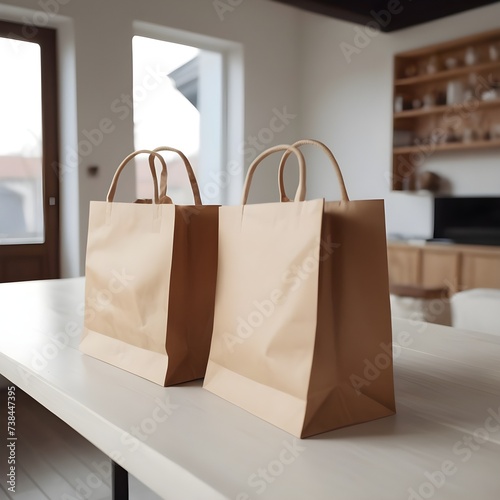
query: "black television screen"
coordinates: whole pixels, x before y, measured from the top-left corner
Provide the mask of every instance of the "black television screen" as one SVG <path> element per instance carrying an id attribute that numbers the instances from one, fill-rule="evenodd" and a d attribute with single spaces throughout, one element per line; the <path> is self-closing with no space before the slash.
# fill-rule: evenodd
<path id="1" fill-rule="evenodd" d="M 500 197 L 436 197 L 434 203 L 434 239 L 441 240 L 447 240 L 454 243 L 488 245 L 500 245 Z"/>

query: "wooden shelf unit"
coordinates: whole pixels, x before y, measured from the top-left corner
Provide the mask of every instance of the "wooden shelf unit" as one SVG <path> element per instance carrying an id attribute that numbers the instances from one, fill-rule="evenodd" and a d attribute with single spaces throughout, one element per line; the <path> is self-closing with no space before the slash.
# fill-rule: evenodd
<path id="1" fill-rule="evenodd" d="M 435 152 L 474 150 L 500 148 L 500 30 L 492 31 L 402 53 L 395 55 L 394 64 L 393 156 L 392 177 L 392 189 L 397 190 L 414 190 L 418 188 L 419 170 L 427 158 Z M 453 84 L 458 88 L 454 99 L 450 88 Z M 403 105 L 403 109 L 396 109 L 396 100 Z"/>

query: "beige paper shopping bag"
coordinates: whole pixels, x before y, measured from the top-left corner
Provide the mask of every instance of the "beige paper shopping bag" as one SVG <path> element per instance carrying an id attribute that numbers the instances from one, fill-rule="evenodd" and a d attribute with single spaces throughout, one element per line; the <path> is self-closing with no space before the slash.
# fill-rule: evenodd
<path id="1" fill-rule="evenodd" d="M 301 152 L 291 145 L 287 151 L 297 154 L 300 165 L 300 182 L 294 202 L 245 205 L 253 172 L 263 158 L 276 151 L 287 150 L 286 146 L 278 146 L 261 154 L 249 168 L 241 206 L 221 207 L 219 218 L 219 263 L 212 345 L 204 384 L 205 388 L 298 437 L 305 437 L 329 430 L 390 415 L 395 411 L 392 365 L 391 334 L 383 202 L 379 200 L 349 201 L 340 170 L 329 150 L 325 147 L 334 163 L 342 189 L 342 201 L 326 202 L 322 199 L 304 201 L 305 172 Z M 367 373 L 367 366 L 376 366 L 377 373 Z M 298 146 L 310 141 L 300 141 Z"/>
<path id="2" fill-rule="evenodd" d="M 163 163 L 159 194 L 153 161 L 155 157 L 161 157 L 158 152 L 142 150 L 129 155 L 118 168 L 113 179 L 106 202 L 91 202 L 90 209 L 86 264 L 85 320 L 80 349 L 87 354 L 162 385 L 170 385 L 203 377 L 206 369 L 212 329 L 217 257 L 218 206 L 202 206 L 198 186 L 188 160 L 180 151 L 166 147 L 157 149 L 177 152 L 184 161 L 193 190 L 195 206 L 180 206 L 164 202 L 171 201 L 165 194 L 166 184 L 166 167 Z M 140 152 L 149 153 L 155 191 L 154 198 L 148 203 L 117 203 L 113 201 L 119 175 L 127 163 Z"/>

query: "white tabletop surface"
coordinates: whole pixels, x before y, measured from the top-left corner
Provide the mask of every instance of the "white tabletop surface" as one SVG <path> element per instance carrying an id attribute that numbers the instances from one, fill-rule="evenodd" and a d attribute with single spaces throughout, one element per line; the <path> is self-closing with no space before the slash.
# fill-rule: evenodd
<path id="1" fill-rule="evenodd" d="M 194 499 L 363 500 L 445 499 L 456 500 L 498 500 L 500 496 L 500 337 L 461 331 L 439 326 L 394 319 L 393 329 L 397 412 L 395 416 L 299 440 L 202 389 L 200 381 L 169 388 L 164 388 L 82 354 L 77 350 L 83 318 L 83 278 L 7 284 L 0 285 L 0 372 L 59 417 L 165 499 L 186 500 Z"/>

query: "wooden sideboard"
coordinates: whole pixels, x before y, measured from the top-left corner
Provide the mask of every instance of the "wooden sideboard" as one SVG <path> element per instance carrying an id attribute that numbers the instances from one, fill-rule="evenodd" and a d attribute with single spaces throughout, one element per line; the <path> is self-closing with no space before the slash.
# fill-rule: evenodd
<path id="1" fill-rule="evenodd" d="M 448 287 L 451 293 L 462 290 L 476 288 L 495 288 L 500 289 L 500 247 L 430 243 L 419 245 L 388 241 L 388 250 L 389 278 L 391 284 L 416 285 L 427 287 Z"/>

